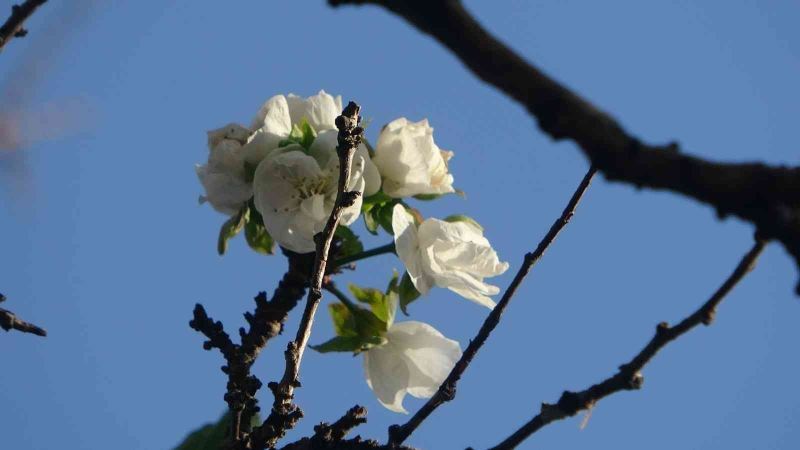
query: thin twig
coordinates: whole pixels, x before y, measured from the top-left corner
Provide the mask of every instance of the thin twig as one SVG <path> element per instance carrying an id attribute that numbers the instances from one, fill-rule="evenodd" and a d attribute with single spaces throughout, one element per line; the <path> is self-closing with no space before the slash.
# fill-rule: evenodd
<path id="1" fill-rule="evenodd" d="M 714 207 L 720 217 L 732 214 L 755 224 L 762 237 L 779 239 L 800 268 L 800 167 L 771 166 L 761 163 L 718 163 L 680 153 L 678 144 L 649 145 L 642 142 L 626 130 L 612 117 L 565 87 L 525 60 L 481 26 L 458 0 L 327 0 L 333 6 L 348 4 L 372 4 L 379 5 L 405 19 L 424 33 L 429 34 L 450 50 L 480 79 L 493 85 L 525 107 L 536 118 L 541 129 L 555 140 L 569 139 L 575 142 L 587 157 L 608 179 L 624 182 L 640 188 L 664 189 L 690 197 Z M 800 281 L 796 290 L 800 296 Z"/>
<path id="2" fill-rule="evenodd" d="M 396 251 L 394 242 L 368 250 L 355 254 L 335 260 L 333 265 L 336 267 L 342 266 L 349 263 L 354 262 L 374 256 L 390 253 L 395 253 Z"/>
<path id="3" fill-rule="evenodd" d="M 475 338 L 471 340 L 469 345 L 444 381 L 433 396 L 403 425 L 392 425 L 389 429 L 389 443 L 396 445 L 403 443 L 414 430 L 437 408 L 455 397 L 457 383 L 493 330 L 499 323 L 501 316 L 520 285 L 530 270 L 542 256 L 574 214 L 576 208 L 596 172 L 595 168 L 591 167 L 583 178 L 558 219 L 554 222 L 549 230 L 533 252 L 526 254 L 522 265 L 499 302 L 485 320 Z"/>
<path id="4" fill-rule="evenodd" d="M 0 328 L 6 331 L 9 331 L 13 329 L 21 332 L 33 334 L 44 337 L 47 335 L 47 331 L 42 328 L 30 323 L 17 318 L 15 314 L 5 309 L 0 308 Z M 2 294 L 0 294 L 0 302 L 6 301 L 6 297 Z"/>
<path id="5" fill-rule="evenodd" d="M 541 412 L 492 450 L 508 450 L 514 448 L 531 435 L 550 423 L 572 416 L 583 410 L 591 409 L 599 400 L 614 393 L 626 390 L 636 390 L 642 387 L 644 379 L 640 372 L 647 363 L 664 347 L 669 343 L 700 324 L 710 325 L 714 318 L 717 306 L 732 289 L 753 267 L 758 257 L 766 244 L 765 240 L 757 236 L 754 245 L 742 259 L 732 273 L 705 304 L 672 328 L 665 322 L 658 324 L 655 335 L 641 351 L 631 360 L 621 366 L 615 375 L 581 392 L 565 391 L 556 404 L 542 403 Z"/>
<path id="6" fill-rule="evenodd" d="M 362 440 L 359 436 L 345 441 L 346 435 L 355 427 L 367 422 L 367 413 L 366 408 L 356 405 L 343 416 L 332 424 L 322 423 L 314 427 L 314 435 L 284 446 L 282 450 L 329 450 L 340 449 L 355 450 L 362 449 L 377 450 L 381 449 L 390 450 L 414 450 L 408 447 L 383 445 L 373 440 Z"/>
<path id="7" fill-rule="evenodd" d="M 315 236 L 316 247 L 314 267 L 311 274 L 306 306 L 294 341 L 290 342 L 285 353 L 286 365 L 282 380 L 278 383 L 270 383 L 269 386 L 275 396 L 272 410 L 264 425 L 253 430 L 251 444 L 252 448 L 271 448 L 284 435 L 287 428 L 293 426 L 295 422 L 284 422 L 281 418 L 295 413 L 298 409 L 293 403 L 294 389 L 299 386 L 299 371 L 303 355 L 309 339 L 315 313 L 322 297 L 321 289 L 326 270 L 328 255 L 336 228 L 344 209 L 353 205 L 360 193 L 356 191 L 349 191 L 349 181 L 353 156 L 362 139 L 363 130 L 360 126 L 360 108 L 355 102 L 350 102 L 336 119 L 336 125 L 339 130 L 338 137 L 337 153 L 339 160 L 339 176 L 336 200 L 323 231 Z"/>
<path id="8" fill-rule="evenodd" d="M 48 0 L 26 0 L 20 5 L 13 5 L 11 15 L 7 20 L 0 28 L 0 52 L 9 41 L 15 37 L 21 37 L 27 35 L 27 31 L 23 27 L 24 22 L 35 12 L 37 8 L 44 4 Z"/>

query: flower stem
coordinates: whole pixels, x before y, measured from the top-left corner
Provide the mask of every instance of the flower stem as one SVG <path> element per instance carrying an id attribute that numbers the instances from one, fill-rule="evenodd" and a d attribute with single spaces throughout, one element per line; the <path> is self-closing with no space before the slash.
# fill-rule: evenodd
<path id="1" fill-rule="evenodd" d="M 378 255 L 382 254 L 391 253 L 396 253 L 394 242 L 388 244 L 365 251 L 342 258 L 336 260 L 333 266 L 339 266 Z"/>
<path id="2" fill-rule="evenodd" d="M 329 292 L 339 299 L 348 309 L 352 311 L 357 308 L 353 301 L 348 298 L 346 294 L 336 287 L 333 282 L 328 282 L 323 285 L 323 289 L 327 290 Z"/>

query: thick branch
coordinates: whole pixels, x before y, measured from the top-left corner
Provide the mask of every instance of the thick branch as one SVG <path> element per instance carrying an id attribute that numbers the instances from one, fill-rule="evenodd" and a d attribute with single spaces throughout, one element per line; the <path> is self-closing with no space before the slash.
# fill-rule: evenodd
<path id="1" fill-rule="evenodd" d="M 12 5 L 12 14 L 0 28 L 0 52 L 3 48 L 12 38 L 25 36 L 28 32 L 23 27 L 24 22 L 35 12 L 37 8 L 44 4 L 48 0 L 26 0 L 20 5 Z"/>
<path id="2" fill-rule="evenodd" d="M 44 337 L 48 334 L 45 330 L 35 325 L 17 318 L 15 314 L 5 309 L 0 308 L 0 328 L 8 332 L 13 329 L 25 333 L 33 334 Z M 0 294 L 0 302 L 6 301 L 6 297 L 2 294 Z"/>
<path id="3" fill-rule="evenodd" d="M 435 394 L 403 425 L 394 425 L 389 428 L 389 444 L 399 445 L 437 408 L 455 397 L 457 383 L 477 353 L 488 338 L 490 334 L 499 323 L 501 316 L 520 285 L 530 270 L 541 257 L 563 228 L 570 220 L 585 191 L 589 186 L 596 171 L 595 167 L 591 167 L 582 180 L 558 219 L 554 222 L 548 232 L 540 242 L 534 251 L 526 254 L 522 265 L 499 302 L 485 320 L 475 338 L 471 340 L 469 345 Z"/>
<path id="4" fill-rule="evenodd" d="M 540 128 L 554 139 L 569 139 L 577 143 L 587 157 L 610 180 L 617 180 L 639 187 L 668 190 L 688 196 L 714 207 L 720 217 L 733 214 L 754 224 L 762 237 L 779 239 L 800 267 L 800 168 L 767 166 L 761 163 L 716 163 L 679 153 L 677 144 L 659 146 L 645 144 L 630 134 L 610 116 L 531 65 L 484 29 L 463 7 L 459 0 L 329 0 L 330 5 L 353 4 L 373 4 L 382 6 L 407 20 L 421 31 L 432 36 L 449 49 L 478 77 L 497 88 L 524 106 L 538 121 Z M 800 295 L 800 282 L 796 289 Z"/>
<path id="5" fill-rule="evenodd" d="M 333 208 L 322 232 L 315 236 L 316 247 L 314 267 L 311 273 L 310 286 L 305 309 L 294 341 L 290 342 L 285 353 L 286 361 L 286 368 L 280 383 L 269 383 L 275 397 L 272 410 L 263 426 L 253 430 L 251 442 L 251 448 L 272 448 L 285 433 L 286 429 L 293 427 L 299 418 L 296 413 L 300 410 L 293 404 L 294 389 L 299 386 L 299 372 L 303 354 L 309 340 L 314 317 L 322 296 L 321 290 L 332 240 L 340 218 L 344 209 L 353 205 L 360 192 L 348 190 L 353 156 L 362 139 L 363 130 L 360 126 L 360 108 L 355 102 L 350 102 L 336 119 L 336 125 L 339 130 L 337 152 L 339 160 L 339 174 L 337 194 Z M 293 417 L 297 417 L 297 420 L 289 420 Z"/>
<path id="6" fill-rule="evenodd" d="M 565 391 L 556 404 L 542 404 L 540 413 L 492 450 L 506 450 L 514 448 L 531 435 L 550 423 L 573 416 L 579 412 L 593 407 L 599 400 L 614 393 L 626 390 L 636 390 L 642 387 L 644 379 L 640 372 L 647 363 L 666 345 L 700 324 L 710 325 L 714 318 L 717 306 L 739 281 L 752 269 L 766 242 L 757 236 L 756 241 L 750 251 L 745 255 L 732 273 L 705 304 L 672 328 L 665 321 L 658 325 L 654 336 L 642 350 L 630 361 L 622 365 L 615 375 L 583 391 L 577 392 Z"/>

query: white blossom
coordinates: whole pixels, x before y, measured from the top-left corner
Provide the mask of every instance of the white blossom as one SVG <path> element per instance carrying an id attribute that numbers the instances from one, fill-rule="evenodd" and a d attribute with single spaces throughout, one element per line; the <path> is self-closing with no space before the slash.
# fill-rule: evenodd
<path id="1" fill-rule="evenodd" d="M 422 194 L 442 194 L 454 192 L 453 177 L 448 170 L 447 164 L 454 152 L 441 150 L 433 141 L 433 130 L 426 119 L 418 122 L 410 122 L 405 118 L 399 118 L 386 125 L 381 132 L 376 145 L 374 161 L 383 178 L 383 190 L 387 195 L 397 198 Z"/>
<path id="2" fill-rule="evenodd" d="M 275 150 L 257 166 L 253 183 L 254 204 L 262 216 L 266 228 L 275 241 L 289 250 L 300 253 L 307 253 L 315 250 L 313 235 L 322 231 L 334 205 L 337 192 L 339 172 L 339 162 L 335 151 L 323 151 L 307 154 L 301 146 L 294 144 Z M 353 159 L 351 176 L 349 182 L 348 190 L 363 192 L 364 186 L 363 172 L 364 159 L 356 155 Z M 356 220 L 360 213 L 362 198 L 358 196 L 355 204 L 344 209 L 340 220 L 341 224 L 347 225 Z"/>
<path id="3" fill-rule="evenodd" d="M 462 354 L 458 342 L 447 338 L 429 324 L 415 321 L 406 321 L 390 325 L 385 336 L 385 342 L 364 352 L 364 367 L 367 384 L 373 391 L 382 405 L 395 412 L 408 413 L 402 405 L 406 393 L 418 398 L 430 398 L 445 379 Z"/>
<path id="4" fill-rule="evenodd" d="M 207 163 L 202 165 L 196 165 L 196 173 L 205 190 L 205 195 L 200 197 L 202 202 L 208 201 L 214 209 L 225 214 L 230 215 L 237 213 L 242 206 L 252 195 L 252 185 L 246 179 L 244 163 L 245 154 L 242 145 L 247 139 L 250 133 L 248 129 L 236 124 L 229 124 L 224 127 L 208 132 L 209 157 Z"/>
<path id="5" fill-rule="evenodd" d="M 509 268 L 508 262 L 500 262 L 496 253 L 478 226 L 468 222 L 448 222 L 433 218 L 426 219 L 418 228 L 401 205 L 396 205 L 393 210 L 392 224 L 397 255 L 403 262 L 414 285 L 421 294 L 425 294 L 434 286 L 444 287 L 472 301 L 490 308 L 494 308 L 495 302 L 488 297 L 499 293 L 499 287 L 484 283 L 483 278 L 500 275 Z"/>

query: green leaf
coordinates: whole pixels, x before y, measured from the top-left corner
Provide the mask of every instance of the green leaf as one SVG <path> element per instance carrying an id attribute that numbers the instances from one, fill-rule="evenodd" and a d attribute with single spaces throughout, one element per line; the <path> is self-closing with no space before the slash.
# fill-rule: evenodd
<path id="1" fill-rule="evenodd" d="M 249 211 L 245 226 L 245 234 L 246 240 L 249 246 L 258 253 L 270 255 L 274 254 L 276 244 L 266 229 L 264 225 L 262 216 L 256 209 L 251 199 L 249 206 Z"/>
<path id="2" fill-rule="evenodd" d="M 328 307 L 334 326 L 337 336 L 344 337 L 351 337 L 357 335 L 355 319 L 350 309 L 346 305 L 339 303 L 331 303 Z"/>
<path id="3" fill-rule="evenodd" d="M 363 339 L 366 339 L 383 336 L 388 329 L 388 325 L 386 321 L 380 318 L 372 311 L 361 308 L 357 308 L 352 312 L 355 318 L 355 325 L 357 334 Z M 372 309 L 380 309 L 385 308 L 381 303 Z"/>
<path id="4" fill-rule="evenodd" d="M 364 251 L 363 245 L 357 235 L 348 227 L 340 224 L 336 229 L 335 236 L 339 238 L 341 243 L 337 254 L 337 258 L 341 258 L 357 254 Z"/>
<path id="5" fill-rule="evenodd" d="M 388 328 L 389 318 L 391 314 L 389 310 L 389 305 L 385 294 L 378 289 L 370 288 L 362 288 L 352 283 L 347 286 L 355 298 L 360 302 L 368 304 L 373 315 L 385 324 L 386 328 L 381 327 L 385 332 Z M 363 320 L 370 322 L 375 325 L 379 325 L 368 317 L 363 318 L 359 317 Z"/>
<path id="6" fill-rule="evenodd" d="M 218 238 L 217 249 L 219 255 L 224 255 L 227 249 L 227 242 L 241 231 L 245 224 L 248 207 L 244 206 L 238 213 L 232 216 L 221 226 Z"/>
<path id="7" fill-rule="evenodd" d="M 445 218 L 444 217 L 444 221 L 453 223 L 460 222 L 464 222 L 474 226 L 481 231 L 485 230 L 479 223 L 470 217 L 465 215 L 452 215 Z"/>
<path id="8" fill-rule="evenodd" d="M 386 194 L 381 190 L 380 190 L 374 194 L 364 198 L 362 202 L 362 210 L 370 209 L 374 206 L 384 204 L 393 201 L 394 199 Z"/>
<path id="9" fill-rule="evenodd" d="M 216 423 L 210 423 L 202 426 L 189 434 L 174 450 L 216 450 L 220 449 L 228 436 L 231 425 L 231 417 L 230 412 L 226 412 Z M 261 423 L 260 419 L 256 413 L 251 420 L 252 427 Z"/>
<path id="10" fill-rule="evenodd" d="M 364 346 L 363 340 L 357 336 L 337 336 L 319 345 L 310 345 L 309 347 L 321 353 L 338 352 L 359 352 Z"/>
<path id="11" fill-rule="evenodd" d="M 421 296 L 413 283 L 407 271 L 403 276 L 398 286 L 399 302 L 400 307 L 403 313 L 408 316 L 407 306 Z"/>

